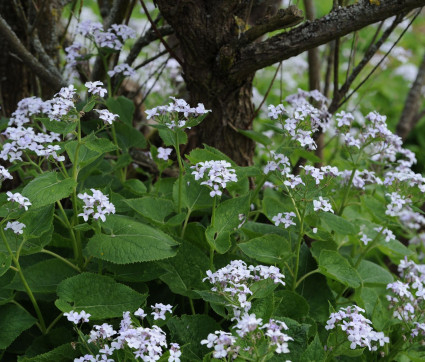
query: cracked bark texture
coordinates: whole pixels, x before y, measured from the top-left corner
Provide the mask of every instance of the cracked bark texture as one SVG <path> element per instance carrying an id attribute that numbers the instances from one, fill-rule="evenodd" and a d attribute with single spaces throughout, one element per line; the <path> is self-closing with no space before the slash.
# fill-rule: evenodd
<path id="1" fill-rule="evenodd" d="M 23 98 L 32 95 L 48 98 L 58 91 L 59 87 L 63 85 L 61 76 L 57 67 L 59 62 L 58 23 L 63 7 L 68 2 L 65 0 L 35 0 L 31 2 L 16 2 L 14 7 L 13 1 L 0 1 L 0 15 L 4 21 L 3 25 L 7 26 L 15 37 L 5 35 L 3 26 L 0 35 L 0 49 L 2 49 L 2 56 L 0 60 L 0 101 L 3 107 L 3 114 L 10 115 L 16 108 L 17 103 Z"/>
<path id="2" fill-rule="evenodd" d="M 345 35 L 349 33 L 397 14 L 406 12 L 425 5 L 425 0 L 390 0 L 382 1 L 380 6 L 373 5 L 367 0 L 361 0 L 351 6 L 339 8 L 322 18 L 307 22 L 287 32 L 282 33 L 260 42 L 247 42 L 238 25 L 236 19 L 247 19 L 248 2 L 221 0 L 180 0 L 176 2 L 157 0 L 156 2 L 163 16 L 172 27 L 180 44 L 183 61 L 183 76 L 190 94 L 190 104 L 201 102 L 213 112 L 194 131 L 195 135 L 192 139 L 193 146 L 201 146 L 204 142 L 221 150 L 241 165 L 250 165 L 254 149 L 253 142 L 240 134 L 237 129 L 251 129 L 254 110 L 251 100 L 252 90 L 252 81 L 256 71 L 265 67 L 289 58 Z"/>

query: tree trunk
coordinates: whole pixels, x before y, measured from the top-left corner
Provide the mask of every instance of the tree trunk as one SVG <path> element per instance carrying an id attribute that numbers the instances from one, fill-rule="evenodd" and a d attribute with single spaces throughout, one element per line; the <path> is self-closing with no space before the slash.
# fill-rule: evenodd
<path id="1" fill-rule="evenodd" d="M 205 143 L 219 149 L 241 165 L 247 165 L 251 163 L 254 150 L 254 142 L 237 132 L 238 128 L 244 130 L 252 128 L 252 119 L 254 115 L 254 108 L 251 100 L 253 73 L 241 79 L 230 78 L 229 70 L 233 63 L 234 49 L 231 45 L 235 43 L 240 35 L 240 30 L 236 22 L 236 13 L 239 19 L 245 19 L 248 14 L 230 1 L 182 1 L 171 4 L 165 0 L 159 0 L 157 3 L 160 11 L 173 28 L 176 36 L 180 43 L 180 52 L 183 64 L 183 76 L 190 95 L 190 104 L 203 103 L 207 109 L 211 109 L 211 113 L 193 132 L 192 137 L 189 137 L 189 148 L 200 147 Z"/>
<path id="2" fill-rule="evenodd" d="M 51 1 L 37 0 L 32 2 L 12 1 L 0 1 L 0 15 L 18 38 L 24 47 L 29 52 L 44 66 L 50 71 L 56 71 L 59 76 L 56 66 L 59 62 L 58 24 L 65 1 L 57 0 Z M 2 54 L 0 61 L 0 99 L 3 115 L 8 116 L 15 110 L 18 102 L 23 98 L 34 95 L 49 99 L 58 89 L 50 83 L 45 81 L 42 77 L 38 78 L 37 73 L 30 69 L 26 61 L 13 47 L 4 36 L 0 36 L 0 47 Z"/>

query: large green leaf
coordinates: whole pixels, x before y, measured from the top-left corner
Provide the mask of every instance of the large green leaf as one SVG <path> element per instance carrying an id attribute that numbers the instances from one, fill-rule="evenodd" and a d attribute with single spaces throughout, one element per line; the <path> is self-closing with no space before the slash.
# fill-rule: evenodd
<path id="1" fill-rule="evenodd" d="M 363 282 L 363 285 L 378 284 L 383 284 L 385 285 L 389 283 L 393 282 L 393 277 L 391 273 L 387 270 L 380 266 L 370 261 L 362 260 L 357 269 L 358 272 Z"/>
<path id="2" fill-rule="evenodd" d="M 59 298 L 54 304 L 63 312 L 69 312 L 70 310 L 79 311 L 84 311 L 91 314 L 90 320 L 97 320 L 118 317 L 122 317 L 123 312 L 128 311 L 135 311 L 145 300 L 147 296 L 139 293 L 127 286 L 116 282 L 110 277 L 89 273 L 82 273 L 82 274 L 66 279 L 59 284 L 57 288 L 57 294 Z"/>
<path id="3" fill-rule="evenodd" d="M 176 341 L 181 345 L 189 344 L 187 347 L 193 355 L 189 357 L 184 349 L 184 355 L 194 360 L 201 360 L 203 356 L 209 352 L 209 349 L 205 346 L 200 344 L 201 340 L 206 339 L 209 333 L 213 333 L 217 330 L 221 329 L 220 325 L 212 318 L 206 315 L 199 314 L 197 315 L 183 315 L 180 317 L 172 317 L 167 322 L 167 327 L 169 328 L 171 340 Z"/>
<path id="4" fill-rule="evenodd" d="M 326 225 L 329 231 L 334 231 L 339 234 L 344 235 L 352 235 L 358 233 L 358 230 L 354 224 L 348 221 L 340 216 L 332 214 L 332 213 L 325 212 L 321 214 L 321 218 L 322 222 Z"/>
<path id="5" fill-rule="evenodd" d="M 161 231 L 130 218 L 111 214 L 103 225 L 104 228 L 109 230 L 110 234 L 99 234 L 92 237 L 89 241 L 85 250 L 88 255 L 104 260 L 119 264 L 123 264 L 164 259 L 176 255 L 178 243 L 168 235 Z"/>
<path id="6" fill-rule="evenodd" d="M 128 199 L 124 201 L 134 210 L 148 220 L 155 224 L 165 224 L 165 219 L 169 216 L 174 212 L 174 206 L 173 202 L 167 199 L 155 197 L 147 196 L 142 198 L 132 199 Z"/>
<path id="7" fill-rule="evenodd" d="M 361 279 L 357 271 L 351 266 L 347 260 L 336 251 L 328 250 L 322 250 L 319 257 L 319 269 L 321 273 L 344 284 L 344 285 L 355 288 L 359 287 L 361 283 Z"/>
<path id="8" fill-rule="evenodd" d="M 0 349 L 5 349 L 24 331 L 31 327 L 36 321 L 36 319 L 23 309 L 18 306 L 14 304 L 8 304 L 0 306 Z"/>
<path id="9" fill-rule="evenodd" d="M 168 272 L 163 274 L 159 278 L 166 283 L 173 293 L 180 294 L 195 299 L 199 298 L 199 295 L 192 290 L 198 289 L 200 290 L 206 288 L 206 284 L 201 281 L 209 267 L 209 258 L 200 250 L 194 245 L 188 242 L 184 242 L 180 247 L 176 257 L 157 263 Z"/>
<path id="10" fill-rule="evenodd" d="M 305 351 L 302 356 L 302 361 L 309 362 L 318 362 L 325 361 L 326 357 L 324 349 L 321 343 L 318 335 L 316 334 L 313 340 L 309 345 Z"/>
<path id="11" fill-rule="evenodd" d="M 51 241 L 53 232 L 53 224 L 51 224 L 49 229 L 45 233 L 38 237 L 31 238 L 25 241 L 21 247 L 22 239 L 22 235 L 16 235 L 13 231 L 9 229 L 4 232 L 10 248 L 14 253 L 20 248 L 20 255 L 26 255 L 33 254 L 38 252 Z M 0 252 L 8 253 L 8 251 L 4 244 L 5 243 L 0 243 Z"/>
<path id="12" fill-rule="evenodd" d="M 23 269 L 26 280 L 31 290 L 36 293 L 55 293 L 56 291 L 57 285 L 65 279 L 75 275 L 78 273 L 77 271 L 61 261 L 57 259 L 48 259 L 29 266 Z M 19 276 L 15 275 L 13 282 L 7 287 L 20 291 L 26 291 Z"/>
<path id="13" fill-rule="evenodd" d="M 273 264 L 277 264 L 281 263 L 288 258 L 291 254 L 291 246 L 288 240 L 281 236 L 274 234 L 268 234 L 252 239 L 247 242 L 243 243 L 239 243 L 238 246 L 246 255 L 260 262 L 264 263 Z"/>
<path id="14" fill-rule="evenodd" d="M 39 208 L 31 208 L 18 220 L 27 226 L 23 229 L 23 236 L 27 239 L 37 238 L 41 236 L 49 231 L 52 225 L 53 221 L 54 205 L 50 204 Z"/>
<path id="15" fill-rule="evenodd" d="M 199 181 L 194 180 L 194 178 L 190 175 L 185 175 L 183 179 L 182 198 L 181 200 L 183 208 L 187 208 L 191 211 L 207 208 L 212 206 L 213 200 L 209 194 L 209 189 L 203 185 L 201 185 Z M 178 180 L 174 183 L 173 194 L 174 203 L 177 205 L 178 201 Z M 190 172 L 190 168 L 188 171 Z"/>
<path id="16" fill-rule="evenodd" d="M 105 138 L 99 138 L 91 134 L 91 135 L 84 137 L 81 141 L 78 151 L 78 164 L 80 168 L 88 165 L 97 159 L 102 155 L 107 152 L 111 152 L 117 149 L 117 146 L 112 143 L 112 142 Z M 71 141 L 66 144 L 65 148 L 72 163 L 74 164 L 76 160 L 75 159 L 78 141 Z"/>
<path id="17" fill-rule="evenodd" d="M 4 275 L 9 269 L 11 265 L 12 260 L 12 256 L 8 253 L 6 253 L 0 252 L 0 276 Z"/>
<path id="18" fill-rule="evenodd" d="M 107 99 L 106 104 L 110 112 L 118 114 L 121 121 L 130 126 L 132 125 L 132 121 L 135 108 L 133 101 L 123 96 L 120 96 L 116 98 L 111 98 L 111 97 Z"/>
<path id="19" fill-rule="evenodd" d="M 135 129 L 127 124 L 123 122 L 116 122 L 114 125 L 115 127 L 118 145 L 122 149 L 126 150 L 132 147 L 145 148 L 146 146 L 146 142 L 145 138 L 141 132 Z"/>
<path id="20" fill-rule="evenodd" d="M 249 209 L 249 195 L 230 199 L 220 204 L 217 208 L 215 214 L 215 220 L 214 225 L 209 226 L 206 231 L 206 238 L 211 247 L 219 253 L 224 254 L 230 247 L 230 241 L 229 237 L 231 232 L 235 230 L 241 222 L 239 218 L 240 213 L 246 215 Z"/>
<path id="21" fill-rule="evenodd" d="M 43 118 L 39 120 L 41 121 L 41 123 L 45 126 L 46 130 L 57 133 L 65 135 L 74 131 L 77 125 L 77 122 L 75 121 L 68 122 L 60 121 L 53 120 L 49 118 Z"/>
<path id="22" fill-rule="evenodd" d="M 18 356 L 18 362 L 42 362 L 63 361 L 72 361 L 80 356 L 81 354 L 78 349 L 73 348 L 72 343 L 66 343 L 51 350 L 51 351 L 31 357 L 22 356 Z"/>
<path id="23" fill-rule="evenodd" d="M 28 198 L 34 207 L 39 207 L 55 203 L 55 202 L 67 197 L 72 193 L 73 189 L 76 185 L 76 183 L 73 179 L 69 178 L 64 179 L 62 175 L 56 172 L 47 172 L 42 174 L 34 179 L 26 185 L 22 192 L 22 195 Z"/>
<path id="24" fill-rule="evenodd" d="M 275 298 L 278 303 L 275 309 L 274 314 L 275 317 L 287 317 L 291 318 L 295 320 L 300 320 L 304 317 L 308 315 L 309 310 L 309 306 L 305 298 L 298 294 L 298 293 L 287 290 L 283 290 L 275 292 Z"/>

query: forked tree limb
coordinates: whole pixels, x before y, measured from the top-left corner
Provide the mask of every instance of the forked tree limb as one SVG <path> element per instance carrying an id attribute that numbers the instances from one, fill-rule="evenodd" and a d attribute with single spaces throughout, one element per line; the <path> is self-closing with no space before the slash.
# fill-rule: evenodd
<path id="1" fill-rule="evenodd" d="M 258 70 L 294 56 L 352 32 L 400 13 L 405 13 L 414 9 L 425 6 L 425 0 L 391 0 L 381 1 L 379 6 L 372 4 L 367 0 L 360 0 L 355 4 L 345 7 L 337 8 L 327 15 L 311 22 L 308 22 L 288 32 L 274 36 L 262 42 L 249 44 L 240 48 L 235 62 L 229 72 L 233 77 L 241 79 L 253 73 Z"/>
<path id="2" fill-rule="evenodd" d="M 44 65 L 36 58 L 31 54 L 29 50 L 25 48 L 21 41 L 7 23 L 1 15 L 0 18 L 0 33 L 3 38 L 7 41 L 10 47 L 22 61 L 26 65 L 42 80 L 47 83 L 55 90 L 59 90 L 61 87 L 66 86 L 66 84 L 63 79 L 58 72 L 55 67 L 55 71 L 49 69 Z"/>

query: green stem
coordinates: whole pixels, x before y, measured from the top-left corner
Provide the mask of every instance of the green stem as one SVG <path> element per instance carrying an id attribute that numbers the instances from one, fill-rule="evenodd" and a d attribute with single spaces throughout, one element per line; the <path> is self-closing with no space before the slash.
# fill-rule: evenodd
<path id="1" fill-rule="evenodd" d="M 252 194 L 250 199 L 250 203 L 251 203 L 255 200 L 258 195 L 259 192 L 263 186 L 267 179 L 267 175 L 263 175 L 263 176 L 260 180 L 260 181 L 256 186 L 253 193 Z"/>
<path id="2" fill-rule="evenodd" d="M 176 151 L 179 169 L 178 184 L 178 213 L 182 212 L 181 211 L 182 197 L 183 176 L 183 165 L 180 153 L 179 140 L 178 132 L 177 130 L 175 134 L 176 138 L 176 148 L 175 146 Z"/>
<path id="3" fill-rule="evenodd" d="M 189 208 L 185 219 L 184 222 L 181 234 L 181 237 L 183 240 L 185 232 L 191 213 L 192 210 L 190 209 Z"/>
<path id="4" fill-rule="evenodd" d="M 23 285 L 37 315 L 39 321 L 41 332 L 46 335 L 46 326 L 41 311 L 35 298 L 27 282 L 20 266 L 19 261 L 15 256 L 12 251 L 7 241 L 6 237 L 4 233 L 3 228 L 0 228 L 0 233 L 4 243 L 14 263 Z"/>
<path id="5" fill-rule="evenodd" d="M 304 209 L 300 219 L 300 229 L 298 239 L 297 241 L 295 254 L 296 256 L 296 261 L 294 271 L 294 276 L 293 281 L 292 290 L 295 291 L 297 285 L 298 271 L 299 268 L 300 250 L 303 239 L 304 233 L 304 227 L 303 222 L 304 224 L 305 209 Z"/>
<path id="6" fill-rule="evenodd" d="M 359 256 L 354 266 L 354 268 L 357 268 L 360 263 L 370 250 L 372 250 L 376 245 L 379 238 L 382 234 L 385 228 L 381 226 L 381 230 L 379 232 L 375 237 L 367 246 L 362 252 Z"/>
<path id="7" fill-rule="evenodd" d="M 349 181 L 346 187 L 345 193 L 344 193 L 340 208 L 337 213 L 338 216 L 342 215 L 342 213 L 345 207 L 345 202 L 348 196 L 354 176 L 355 176 L 356 168 L 354 168 L 351 173 Z"/>
<path id="8" fill-rule="evenodd" d="M 75 182 L 75 186 L 74 186 L 72 195 L 73 215 L 73 221 L 72 226 L 78 225 L 78 219 L 77 196 L 78 175 L 79 171 L 78 164 L 79 153 L 80 147 L 82 143 L 81 140 L 81 120 L 78 118 L 77 135 L 78 143 L 75 151 L 73 167 L 72 172 L 72 177 Z M 74 251 L 75 257 L 79 266 L 82 267 L 84 260 L 82 252 L 82 247 L 80 233 L 81 232 L 77 231 L 75 233 Z"/>
<path id="9" fill-rule="evenodd" d="M 68 260 L 57 254 L 51 251 L 46 249 L 42 249 L 41 252 L 52 256 L 60 260 L 69 266 L 74 269 L 78 272 L 81 272 L 80 268 L 72 263 Z"/>
<path id="10" fill-rule="evenodd" d="M 192 314 L 194 315 L 196 314 L 194 306 L 193 301 L 190 297 L 189 299 L 189 302 Z"/>
<path id="11" fill-rule="evenodd" d="M 79 253 L 78 250 L 78 243 L 73 229 L 64 210 L 60 201 L 57 201 L 57 204 L 63 216 L 63 221 L 61 218 L 62 223 L 68 228 L 71 236 L 73 249 L 74 255 L 75 260 L 78 260 Z M 76 212 L 74 209 L 74 213 Z"/>
<path id="12" fill-rule="evenodd" d="M 46 333 L 47 335 L 56 324 L 63 316 L 63 313 L 60 313 L 50 324 L 47 328 L 46 331 Z"/>
<path id="13" fill-rule="evenodd" d="M 319 272 L 319 269 L 314 269 L 316 270 L 313 270 L 305 274 L 296 282 L 295 289 L 308 277 L 311 275 L 312 275 Z"/>
<path id="14" fill-rule="evenodd" d="M 117 158 L 119 158 L 121 154 L 119 148 L 116 132 L 115 125 L 113 122 L 111 126 L 112 136 L 113 142 L 117 148 L 116 152 Z M 126 179 L 126 168 L 124 169 L 120 169 L 121 179 L 122 183 L 124 183 Z"/>

